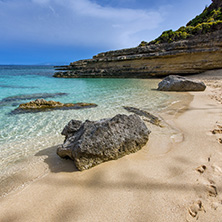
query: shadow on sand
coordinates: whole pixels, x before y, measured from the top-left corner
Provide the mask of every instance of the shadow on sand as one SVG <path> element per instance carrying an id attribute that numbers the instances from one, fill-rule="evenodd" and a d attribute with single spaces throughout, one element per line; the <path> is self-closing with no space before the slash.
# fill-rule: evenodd
<path id="1" fill-rule="evenodd" d="M 192 184 L 170 183 L 156 180 L 152 180 L 148 177 L 141 180 L 141 175 L 136 171 L 129 171 L 127 168 L 118 170 L 121 175 L 121 181 L 115 181 L 109 180 L 106 176 L 107 167 L 106 163 L 102 163 L 104 167 L 94 167 L 88 170 L 85 175 L 88 175 L 83 182 L 80 178 L 76 177 L 75 180 L 70 181 L 70 178 L 60 180 L 60 178 L 54 178 L 53 181 L 49 180 L 48 181 L 49 184 L 55 184 L 63 186 L 61 187 L 74 186 L 87 187 L 93 189 L 93 188 L 108 189 L 124 189 L 157 190 L 187 190 L 187 191 L 195 189 L 204 190 L 204 186 L 196 185 Z M 57 146 L 54 146 L 38 152 L 35 156 L 47 156 L 43 161 L 48 164 L 50 170 L 54 173 L 65 172 L 67 173 L 80 172 L 75 166 L 73 161 L 69 159 L 62 159 L 56 154 Z M 185 166 L 191 164 L 190 160 L 183 157 L 177 157 L 173 160 L 174 164 L 169 163 L 166 167 L 171 178 L 183 174 L 186 168 Z M 115 160 L 115 164 L 108 167 L 114 167 L 114 171 L 118 160 Z"/>
<path id="2" fill-rule="evenodd" d="M 37 156 L 45 156 L 44 161 L 48 166 L 51 172 L 55 173 L 64 172 L 74 172 L 79 170 L 75 167 L 75 166 L 73 161 L 69 159 L 63 159 L 59 157 L 56 153 L 57 149 L 59 145 L 51 147 L 50 147 L 40 151 L 34 155 Z"/>

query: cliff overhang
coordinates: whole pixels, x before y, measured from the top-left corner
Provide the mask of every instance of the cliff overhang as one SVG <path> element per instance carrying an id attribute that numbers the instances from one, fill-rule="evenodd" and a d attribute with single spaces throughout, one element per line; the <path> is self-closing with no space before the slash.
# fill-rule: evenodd
<path id="1" fill-rule="evenodd" d="M 109 78 L 107 77 L 116 78 L 147 78 L 155 76 L 164 76 L 172 74 L 176 74 L 183 75 L 200 73 L 209 70 L 222 68 L 222 29 L 217 31 L 197 36 L 191 39 L 169 43 L 155 44 L 144 46 L 101 53 L 95 56 L 91 59 L 76 61 L 67 66 L 57 67 L 56 68 L 59 72 L 54 73 L 54 77 L 73 78 Z"/>

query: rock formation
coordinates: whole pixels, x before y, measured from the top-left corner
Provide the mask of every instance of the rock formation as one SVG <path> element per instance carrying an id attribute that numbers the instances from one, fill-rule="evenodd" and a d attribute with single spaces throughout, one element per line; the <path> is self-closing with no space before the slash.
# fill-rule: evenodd
<path id="1" fill-rule="evenodd" d="M 36 99 L 35 101 L 31 101 L 27 103 L 20 104 L 18 108 L 11 112 L 11 114 L 15 114 L 31 112 L 47 111 L 51 110 L 60 109 L 76 109 L 87 108 L 96 107 L 97 105 L 93 103 L 63 103 L 55 101 L 47 101 L 43 99 Z"/>
<path id="2" fill-rule="evenodd" d="M 110 119 L 103 119 L 99 121 L 90 121 L 88 120 L 83 123 L 80 121 L 75 120 L 71 120 L 61 133 L 66 136 L 66 138 L 63 145 L 57 149 L 57 153 L 60 157 L 65 158 L 70 158 L 74 161 L 76 166 L 79 170 L 83 170 L 88 169 L 103 162 L 110 160 L 114 160 L 128 154 L 133 153 L 139 150 L 147 143 L 150 132 L 143 121 L 140 118 L 140 117 L 134 114 L 129 116 L 120 114 Z"/>
<path id="3" fill-rule="evenodd" d="M 204 91 L 206 87 L 206 86 L 203 82 L 196 80 L 192 80 L 181 76 L 171 75 L 162 80 L 158 85 L 158 90 L 163 91 L 182 91 L 180 92 L 189 91 Z"/>
<path id="4" fill-rule="evenodd" d="M 209 70 L 222 68 L 222 30 L 220 30 L 215 32 L 201 35 L 188 40 L 183 40 L 175 42 L 169 43 L 156 44 L 145 46 L 108 52 L 99 54 L 88 60 L 82 60 L 72 63 L 68 67 L 63 67 L 64 71 L 55 73 L 54 77 L 72 78 L 97 77 L 136 78 L 144 78 L 156 76 L 165 76 L 171 74 L 181 74 L 179 75 L 200 73 Z"/>
<path id="5" fill-rule="evenodd" d="M 222 22 L 221 1 L 217 0 L 214 0 L 210 6 L 204 10 L 204 12 L 188 23 L 186 27 L 182 27 L 178 30 L 174 32 L 171 30 L 165 32 L 158 38 L 150 43 L 142 42 L 138 47 L 101 53 L 95 56 L 91 59 L 77 61 L 72 63 L 68 66 L 56 67 L 56 69 L 61 71 L 55 73 L 54 77 L 72 78 L 97 77 L 101 77 L 105 78 L 109 77 L 126 78 L 145 78 L 155 76 L 164 76 L 172 74 L 177 74 L 182 75 L 200 73 L 207 70 L 222 68 Z"/>

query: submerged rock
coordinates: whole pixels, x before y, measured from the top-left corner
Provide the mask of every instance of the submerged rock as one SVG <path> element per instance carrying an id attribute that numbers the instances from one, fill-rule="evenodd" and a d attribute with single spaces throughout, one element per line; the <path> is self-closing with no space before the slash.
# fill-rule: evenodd
<path id="1" fill-rule="evenodd" d="M 31 87 L 33 86 L 27 87 L 29 86 L 23 86 L 9 85 L 4 85 L 0 84 L 0 88 L 10 88 L 15 89 L 13 88 L 24 89 L 33 89 L 38 87 Z"/>
<path id="2" fill-rule="evenodd" d="M 123 106 L 123 108 L 129 112 L 132 112 L 140 116 L 144 117 L 146 118 L 142 120 L 149 122 L 150 122 L 150 123 L 160 127 L 164 127 L 161 124 L 161 120 L 157 117 L 150 113 L 144 110 L 139 109 L 134 107 Z"/>
<path id="3" fill-rule="evenodd" d="M 200 91 L 204 91 L 206 87 L 206 86 L 203 82 L 196 80 L 188 79 L 188 78 L 176 75 L 170 75 L 162 80 L 158 85 L 158 89 L 156 90 L 165 91 Z"/>
<path id="4" fill-rule="evenodd" d="M 15 102 L 26 100 L 31 100 L 41 98 L 41 99 L 52 98 L 64 96 L 69 95 L 66 93 L 35 93 L 33 94 L 23 94 L 14 96 L 6 97 L 1 100 L 0 101 L 0 106 L 4 106 Z"/>
<path id="5" fill-rule="evenodd" d="M 140 118 L 140 117 L 134 114 L 129 116 L 120 114 L 110 119 L 103 119 L 99 121 L 91 121 L 87 120 L 83 123 L 79 121 L 75 120 L 71 120 L 65 127 L 61 134 L 66 136 L 66 138 L 63 145 L 57 149 L 57 153 L 60 157 L 65 158 L 70 158 L 74 161 L 76 166 L 79 170 L 83 170 L 88 169 L 105 161 L 117 159 L 123 156 L 128 154 L 133 153 L 139 150 L 147 143 L 149 136 L 150 132 L 143 121 Z"/>
<path id="6" fill-rule="evenodd" d="M 11 114 L 15 114 L 31 112 L 35 112 L 52 110 L 59 109 L 76 109 L 87 108 L 96 107 L 97 105 L 93 103 L 67 103 L 65 104 L 60 102 L 54 101 L 47 101 L 43 99 L 36 99 L 35 101 L 31 101 L 27 103 L 21 104 L 20 104 L 18 108 L 11 112 Z"/>
<path id="7" fill-rule="evenodd" d="M 43 99 L 48 98 L 52 98 L 62 96 L 69 95 L 66 93 L 37 93 L 33 94 L 25 94 L 13 96 L 7 97 L 1 100 L 1 102 L 12 102 L 22 100 L 26 100 L 42 98 Z"/>

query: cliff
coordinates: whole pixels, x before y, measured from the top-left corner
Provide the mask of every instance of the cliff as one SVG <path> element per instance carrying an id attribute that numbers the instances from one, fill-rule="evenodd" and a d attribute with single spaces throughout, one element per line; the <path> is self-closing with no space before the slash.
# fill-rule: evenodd
<path id="1" fill-rule="evenodd" d="M 61 71 L 55 73 L 54 77 L 74 78 L 95 77 L 136 78 L 146 78 L 154 76 L 165 76 L 171 74 L 178 74 L 182 75 L 199 73 L 208 70 L 222 68 L 222 22 L 221 1 L 215 0 L 210 6 L 204 10 L 202 14 L 198 16 L 189 22 L 186 27 L 182 27 L 178 30 L 174 32 L 171 30 L 165 32 L 155 40 L 149 43 L 142 42 L 138 47 L 107 52 L 98 54 L 91 59 L 77 61 L 72 63 L 68 66 L 56 67 L 56 69 Z M 187 30 L 192 30 L 189 34 Z"/>

